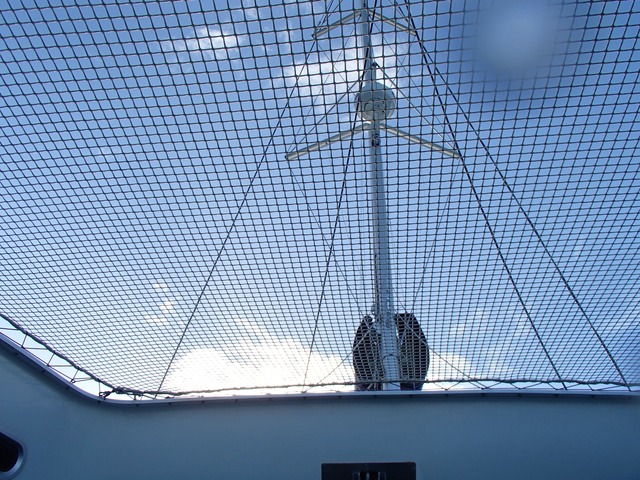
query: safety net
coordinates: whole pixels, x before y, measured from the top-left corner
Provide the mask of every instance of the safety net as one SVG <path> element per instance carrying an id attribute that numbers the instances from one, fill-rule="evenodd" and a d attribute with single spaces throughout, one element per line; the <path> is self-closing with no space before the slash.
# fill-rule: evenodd
<path id="1" fill-rule="evenodd" d="M 264 0 L 1 0 L 0 11 L 0 337 L 90 393 L 141 398 L 207 395 L 462 389 L 640 390 L 640 1 L 439 0 L 270 1 Z"/>

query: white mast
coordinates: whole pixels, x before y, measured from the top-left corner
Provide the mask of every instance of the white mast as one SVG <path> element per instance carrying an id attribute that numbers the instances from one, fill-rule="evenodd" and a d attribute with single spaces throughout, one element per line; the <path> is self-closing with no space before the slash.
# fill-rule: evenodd
<path id="1" fill-rule="evenodd" d="M 373 49 L 371 43 L 371 27 L 374 19 L 385 22 L 397 29 L 412 34 L 416 33 L 407 26 L 372 11 L 368 8 L 368 0 L 362 0 L 361 8 L 330 25 L 316 29 L 314 38 L 327 34 L 335 28 L 358 19 L 359 34 L 364 62 L 364 75 L 357 101 L 357 111 L 362 123 L 351 130 L 336 134 L 326 139 L 286 154 L 286 159 L 290 161 L 309 154 L 333 143 L 347 139 L 357 133 L 367 131 L 369 141 L 368 164 L 368 175 L 372 229 L 371 242 L 374 267 L 374 306 L 375 328 L 381 338 L 380 353 L 383 370 L 381 379 L 384 390 L 399 390 L 401 380 L 392 278 L 391 269 L 386 192 L 386 165 L 382 156 L 380 131 L 384 130 L 389 133 L 450 157 L 457 158 L 458 154 L 452 150 L 386 124 L 386 120 L 394 113 L 396 103 L 393 91 L 377 81 L 378 66 L 373 59 Z"/>
<path id="2" fill-rule="evenodd" d="M 374 326 L 380 334 L 380 350 L 383 369 L 383 390 L 399 390 L 400 371 L 398 350 L 397 331 L 395 323 L 395 311 L 390 262 L 389 234 L 386 193 L 386 170 L 381 151 L 380 123 L 391 114 L 395 105 L 390 91 L 376 84 L 377 66 L 373 60 L 373 49 L 371 45 L 371 18 L 366 0 L 362 0 L 362 7 L 360 19 L 360 34 L 362 41 L 364 63 L 364 79 L 358 100 L 358 111 L 368 131 L 369 144 L 368 165 L 368 174 L 371 210 L 372 232 L 371 242 L 374 267 Z"/>

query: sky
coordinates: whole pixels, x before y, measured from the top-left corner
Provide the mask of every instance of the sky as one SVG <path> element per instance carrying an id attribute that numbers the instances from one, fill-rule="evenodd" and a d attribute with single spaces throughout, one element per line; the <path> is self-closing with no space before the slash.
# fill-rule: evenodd
<path id="1" fill-rule="evenodd" d="M 371 219 L 364 135 L 359 134 L 292 162 L 284 154 L 356 126 L 355 104 L 363 67 L 362 40 L 353 19 L 314 41 L 313 30 L 352 13 L 351 2 L 206 2 L 179 1 L 0 2 L 0 169 L 3 272 L 0 276 L 0 311 L 60 355 L 114 387 L 154 392 L 224 391 L 247 388 L 254 392 L 352 389 L 351 345 L 359 321 L 372 307 Z M 639 229 L 638 92 L 640 9 L 632 2 L 518 2 L 377 2 L 375 12 L 416 28 L 417 36 L 375 19 L 371 38 L 380 81 L 395 94 L 398 108 L 388 124 L 461 152 L 464 163 L 384 132 L 393 283 L 397 311 L 415 312 L 427 336 L 433 360 L 427 379 L 435 383 L 482 380 L 640 383 Z"/>

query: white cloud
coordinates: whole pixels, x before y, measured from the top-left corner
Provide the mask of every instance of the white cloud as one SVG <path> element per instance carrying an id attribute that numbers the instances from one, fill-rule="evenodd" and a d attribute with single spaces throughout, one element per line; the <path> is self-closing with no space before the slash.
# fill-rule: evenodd
<path id="1" fill-rule="evenodd" d="M 234 394 L 241 393 L 244 388 L 247 394 L 282 393 L 288 391 L 300 392 L 308 361 L 307 384 L 351 381 L 353 374 L 349 365 L 343 363 L 340 357 L 314 352 L 310 353 L 309 348 L 296 339 L 275 337 L 263 328 L 245 320 L 235 322 L 244 334 L 238 336 L 235 343 L 225 346 L 224 350 L 212 348 L 201 348 L 193 349 L 180 358 L 167 379 L 165 386 L 168 390 L 193 391 L 235 389 Z M 294 388 L 253 388 L 262 387 L 292 386 L 299 385 Z"/>
<path id="2" fill-rule="evenodd" d="M 144 315 L 144 320 L 149 323 L 156 324 L 164 324 L 168 321 L 166 317 L 162 316 L 154 315 Z"/>
<path id="3" fill-rule="evenodd" d="M 244 16 L 246 20 L 254 20 L 258 19 L 258 11 L 254 0 L 242 0 L 242 9 Z"/>
<path id="4" fill-rule="evenodd" d="M 165 51 L 169 51 L 195 53 L 201 53 L 206 59 L 223 59 L 239 56 L 239 46 L 243 44 L 246 38 L 246 35 L 234 35 L 231 25 L 226 25 L 221 28 L 217 26 L 204 26 L 196 29 L 196 36 L 192 38 L 182 39 L 164 42 L 163 47 Z"/>
<path id="5" fill-rule="evenodd" d="M 171 314 L 174 309 L 175 300 L 167 298 L 163 295 L 160 297 L 165 297 L 157 306 L 158 311 L 157 311 L 143 315 L 143 319 L 148 323 L 159 325 L 167 323 Z M 168 286 L 162 282 L 156 282 L 151 286 L 154 290 L 161 294 L 169 291 Z"/>
<path id="6" fill-rule="evenodd" d="M 276 37 L 278 42 L 281 43 L 287 43 L 291 41 L 290 35 L 290 31 L 288 30 L 281 30 L 277 32 L 276 33 Z"/>
<path id="7" fill-rule="evenodd" d="M 159 282 L 154 284 L 153 283 L 153 288 L 156 290 L 163 292 L 167 292 L 168 290 L 168 286 L 164 283 Z"/>
<path id="8" fill-rule="evenodd" d="M 259 16 L 258 17 L 258 12 L 257 8 L 245 8 L 244 11 L 245 18 L 248 20 L 257 20 Z"/>
<path id="9" fill-rule="evenodd" d="M 165 314 L 173 310 L 173 308 L 174 302 L 171 300 L 167 300 L 159 307 L 161 311 Z"/>
<path id="10" fill-rule="evenodd" d="M 238 46 L 238 37 L 232 34 L 223 34 L 219 28 L 215 27 L 202 27 L 196 30 L 197 38 L 185 40 L 188 50 L 217 50 L 230 48 Z"/>
<path id="11" fill-rule="evenodd" d="M 359 80 L 358 60 L 354 58 L 344 60 L 320 62 L 289 66 L 282 69 L 286 85 L 297 88 L 297 94 L 303 103 L 309 105 L 313 104 L 317 113 L 321 114 L 332 108 L 338 101 L 340 96 L 346 93 L 351 85 Z"/>
<path id="12" fill-rule="evenodd" d="M 287 87 L 297 87 L 297 94 L 305 104 L 314 104 L 316 113 L 321 114 L 332 108 L 349 89 L 355 93 L 357 89 L 356 83 L 361 79 L 364 63 L 361 58 L 361 53 L 356 46 L 355 38 L 351 38 L 346 43 L 343 50 L 329 52 L 333 58 L 321 61 L 318 55 L 309 58 L 305 64 L 295 64 L 283 68 L 283 76 Z M 396 46 L 388 45 L 374 46 L 374 59 L 380 67 L 377 77 L 378 81 L 393 89 L 399 86 L 408 85 L 408 80 L 398 81 L 398 69 L 396 65 L 396 55 L 399 51 Z M 382 42 L 381 36 L 378 41 Z"/>

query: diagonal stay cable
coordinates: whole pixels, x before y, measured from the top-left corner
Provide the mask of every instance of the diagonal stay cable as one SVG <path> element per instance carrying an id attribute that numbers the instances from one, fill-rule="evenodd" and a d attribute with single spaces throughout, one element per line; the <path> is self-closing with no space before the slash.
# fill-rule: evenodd
<path id="1" fill-rule="evenodd" d="M 316 224 L 320 227 L 321 225 L 321 221 L 317 214 L 313 210 L 310 205 L 306 193 L 306 186 L 298 180 L 298 176 L 293 174 L 293 169 L 289 165 L 289 170 L 291 173 L 291 177 L 296 186 L 297 186 L 304 192 L 305 204 L 308 212 L 313 218 Z M 358 81 L 359 82 L 354 83 L 354 86 L 349 88 L 348 92 L 344 94 L 338 99 L 339 101 L 357 85 L 361 88 L 364 76 L 362 75 Z M 343 279 L 347 282 L 347 276 L 346 274 L 339 264 L 335 264 L 339 272 Z M 357 302 L 357 298 L 348 284 L 346 286 L 348 294 Z M 330 241 L 328 242 L 326 237 L 321 232 L 322 240 L 328 248 L 332 248 Z M 351 155 L 353 146 L 353 135 L 351 138 L 350 150 L 348 155 Z M 356 128 L 356 122 L 354 121 L 351 125 L 351 131 L 354 132 Z M 320 121 L 324 120 L 328 117 L 326 113 L 320 117 Z M 303 138 L 307 139 L 309 135 L 305 134 Z M 329 111 L 333 110 L 336 106 L 332 106 Z M 359 316 L 363 313 L 359 310 L 358 314 Z"/>
<path id="2" fill-rule="evenodd" d="M 442 355 L 430 347 L 428 347 L 430 352 L 438 357 L 444 363 L 450 367 L 458 373 L 467 378 L 467 381 L 476 386 L 480 386 L 480 381 L 474 380 L 472 376 L 456 366 Z M 352 355 L 356 348 L 358 348 L 366 339 L 364 336 L 359 342 L 355 343 L 349 353 L 341 358 L 341 361 L 318 382 L 318 384 L 322 384 L 332 374 L 346 362 Z"/>
<path id="3" fill-rule="evenodd" d="M 533 320 L 514 278 L 491 225 L 487 214 L 482 204 L 474 184 L 473 179 L 466 164 L 457 143 L 454 137 L 455 151 L 459 154 L 464 172 L 482 215 L 486 226 L 490 234 L 493 243 L 496 249 L 511 284 L 535 334 L 541 346 L 559 381 L 564 384 L 557 368 L 554 363 L 546 346 Z"/>
<path id="4" fill-rule="evenodd" d="M 352 135 L 347 158 L 344 168 L 344 175 L 339 198 L 338 203 L 335 221 L 332 230 L 330 241 L 330 246 L 325 267 L 319 301 L 314 321 L 314 327 L 303 381 L 303 385 L 306 385 L 309 367 L 317 334 L 320 313 L 325 293 L 326 283 L 328 276 L 331 259 L 333 256 L 335 241 L 335 236 L 340 216 L 340 211 L 342 202 L 346 188 L 348 169 L 353 149 L 353 137 Z M 361 90 L 366 73 L 362 72 L 359 82 Z M 355 128 L 358 116 L 354 116 L 351 128 L 352 132 Z M 368 51 L 365 51 L 365 58 L 368 58 Z M 369 28 L 371 31 L 372 27 L 370 24 Z M 372 48 L 370 45 L 366 48 Z"/>
<path id="5" fill-rule="evenodd" d="M 297 78 L 296 83 L 287 96 L 285 105 L 280 112 L 278 118 L 276 125 L 272 128 L 268 143 L 265 147 L 261 158 L 253 174 L 245 191 L 241 202 L 227 231 L 221 246 L 217 253 L 207 278 L 202 287 L 187 321 L 183 329 L 175 349 L 164 373 L 157 390 L 162 392 L 162 387 L 170 370 L 198 308 L 228 241 L 235 228 L 236 223 L 247 201 L 249 194 L 252 190 L 253 186 L 262 166 L 266 162 L 268 150 L 274 146 L 275 132 L 281 128 L 282 123 L 285 113 L 289 107 L 290 102 L 297 85 Z M 311 54 L 307 52 L 307 58 Z"/>
<path id="6" fill-rule="evenodd" d="M 299 81 L 299 77 L 304 75 L 305 73 L 310 76 L 309 65 L 308 61 L 312 53 L 318 44 L 318 39 L 313 36 L 313 41 L 309 50 L 306 54 L 304 62 L 300 71 L 300 75 L 296 75 L 296 83 L 293 89 L 295 89 Z M 332 105 L 329 109 L 325 110 L 318 122 L 324 121 L 336 108 L 340 101 L 348 95 L 351 91 L 352 87 L 350 87 L 336 99 L 336 104 Z M 314 110 L 319 105 L 316 105 L 317 96 L 314 96 L 308 109 L 306 114 L 303 114 L 303 117 L 312 115 Z M 327 7 L 322 19 L 318 24 L 327 23 L 328 25 L 329 15 L 336 12 L 329 12 L 333 5 L 329 4 Z M 304 139 L 308 142 L 309 134 L 305 131 L 304 135 L 299 133 L 306 128 L 302 123 L 293 136 L 298 137 L 302 135 Z M 347 83 L 347 77 L 338 72 L 331 72 L 338 75 L 340 75 Z M 340 52 L 340 54 L 336 60 L 336 61 L 340 61 L 344 52 Z M 320 80 L 322 88 L 324 86 L 324 82 L 321 74 Z M 327 56 L 328 61 L 334 61 L 332 58 Z M 347 59 L 345 55 L 344 61 L 346 66 Z M 320 52 L 318 55 L 318 60 L 320 63 Z"/>
<path id="7" fill-rule="evenodd" d="M 332 229 L 330 240 L 329 250 L 327 255 L 321 288 L 320 296 L 314 320 L 314 327 L 304 377 L 302 386 L 306 386 L 309 368 L 317 334 L 321 309 L 324 301 L 326 284 L 328 277 L 331 260 L 334 256 L 335 238 L 340 218 L 341 209 L 346 189 L 347 177 L 353 150 L 353 135 L 350 141 L 349 149 L 343 171 L 343 177 L 340 194 L 338 199 L 336 215 Z M 352 131 L 355 127 L 356 121 L 355 117 L 352 126 Z"/>
<path id="8" fill-rule="evenodd" d="M 299 181 L 298 176 L 293 173 L 293 169 L 289 166 L 289 170 L 291 174 L 291 178 L 293 182 L 303 193 L 306 208 L 308 213 L 313 219 L 316 225 L 319 229 L 319 233 L 322 238 L 323 243 L 325 247 L 330 248 L 331 242 L 320 229 L 322 228 L 322 222 L 317 213 L 312 208 L 307 195 L 307 190 L 304 184 Z M 347 274 L 340 264 L 336 262 L 336 267 L 340 275 L 345 282 L 345 287 L 349 296 L 357 303 L 357 296 L 348 284 L 348 278 Z M 362 315 L 361 310 L 357 314 Z"/>
<path id="9" fill-rule="evenodd" d="M 267 157 L 267 151 L 273 142 L 273 134 L 270 140 L 256 169 L 250 180 L 249 184 L 245 191 L 241 202 L 226 233 L 225 237 L 217 253 L 213 263 L 209 271 L 207 278 L 203 284 L 189 317 L 184 327 L 178 342 L 171 358 L 168 364 L 158 388 L 158 391 L 161 391 L 169 371 L 182 344 L 188 329 L 195 315 L 210 281 L 232 233 L 235 229 L 236 223 L 246 203 L 249 194 L 253 188 L 253 184 L 259 173 L 260 169 Z"/>
<path id="10" fill-rule="evenodd" d="M 421 49 L 423 60 L 433 83 L 440 106 L 442 110 L 446 126 L 452 138 L 456 152 L 461 160 L 462 167 L 483 218 L 499 257 L 520 304 L 524 311 L 542 349 L 558 380 L 562 382 L 562 378 L 536 326 L 526 305 L 509 267 L 489 220 L 488 216 L 482 204 L 470 172 L 460 149 L 441 97 L 436 79 L 435 69 L 438 76 L 444 81 L 448 93 L 455 100 L 456 104 L 460 111 L 464 112 L 457 98 L 450 88 L 448 84 L 434 65 L 432 70 L 432 63 L 424 42 L 419 35 L 414 21 L 408 9 L 407 10 L 407 15 L 412 27 L 416 33 L 416 37 Z M 469 118 L 465 113 L 464 117 L 466 122 L 472 129 L 477 136 L 478 134 L 472 125 Z"/>
<path id="11" fill-rule="evenodd" d="M 567 291 L 578 308 L 581 314 L 586 321 L 600 345 L 602 347 L 623 383 L 627 383 L 625 377 L 611 352 L 605 343 L 573 289 L 548 247 L 531 218 L 523 206 L 519 198 L 518 198 L 486 146 L 484 140 L 478 136 L 478 139 L 506 188 L 515 202 L 519 210 L 530 227 L 546 255 L 549 259 Z"/>
<path id="12" fill-rule="evenodd" d="M 445 215 L 443 211 L 442 215 L 439 211 L 438 214 L 434 232 L 434 237 L 427 254 L 423 260 L 422 273 L 421 277 L 413 297 L 410 311 L 414 311 L 415 305 L 419 296 L 424 294 L 427 265 L 432 259 L 435 263 L 435 257 L 434 253 L 436 247 L 437 239 L 441 223 L 444 223 L 441 218 Z M 452 195 L 449 194 L 443 210 L 449 209 Z M 427 251 L 428 236 L 425 236 L 425 251 Z"/>
<path id="13" fill-rule="evenodd" d="M 523 206 L 520 200 L 495 161 L 486 144 L 462 107 L 456 96 L 435 65 L 434 66 L 435 73 L 443 80 L 448 93 L 454 100 L 465 121 L 475 135 L 500 178 L 503 184 L 516 204 L 518 209 L 525 219 L 552 265 L 567 291 L 596 338 L 623 383 L 627 383 L 626 379 L 617 362 L 602 338 L 590 317 L 586 311 L 543 238 L 530 216 Z M 436 92 L 438 88 L 435 82 L 435 76 L 432 72 L 430 58 L 422 40 L 415 29 L 416 27 L 412 17 L 407 13 L 414 29 L 422 50 L 423 56 L 436 90 Z M 452 131 L 448 121 L 447 119 L 448 128 Z M 446 112 L 444 115 L 447 118 Z"/>
<path id="14" fill-rule="evenodd" d="M 388 75 L 384 69 L 380 69 L 385 79 L 389 81 L 395 90 L 399 92 L 404 100 L 409 104 L 409 108 L 415 110 L 422 120 L 425 123 L 429 126 L 434 134 L 441 138 L 444 144 L 448 144 L 444 136 L 444 135 L 435 130 L 434 126 L 425 116 L 411 100 L 411 98 L 406 94 L 404 92 L 393 79 L 390 75 Z M 407 72 L 409 79 L 409 85 L 418 88 L 418 86 L 415 82 L 411 77 L 407 68 L 403 66 L 402 68 Z"/>

